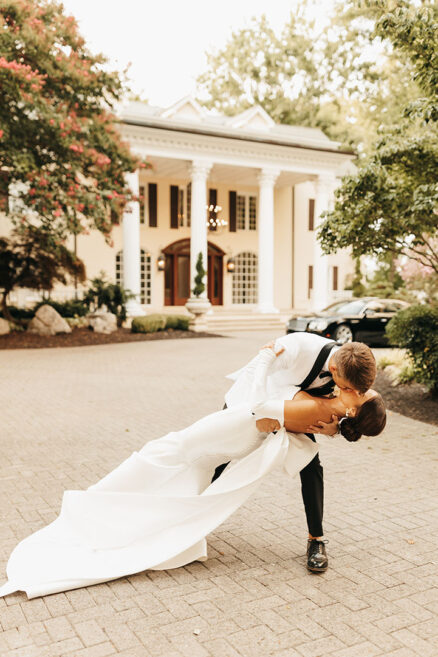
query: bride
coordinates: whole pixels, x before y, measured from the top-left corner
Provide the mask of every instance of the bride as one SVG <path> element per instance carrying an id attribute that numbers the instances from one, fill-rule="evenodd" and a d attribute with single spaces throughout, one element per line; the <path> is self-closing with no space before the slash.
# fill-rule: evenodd
<path id="1" fill-rule="evenodd" d="M 272 348 L 264 348 L 253 362 L 255 373 L 251 402 L 210 414 L 184 429 L 151 441 L 97 483 L 84 491 L 68 491 L 64 493 L 60 515 L 53 523 L 22 540 L 11 554 L 7 567 L 8 581 L 0 589 L 0 597 L 21 589 L 31 598 L 108 581 L 149 569 L 157 570 L 180 567 L 195 560 L 207 560 L 206 536 L 243 504 L 267 474 L 280 464 L 293 477 L 316 455 L 319 446 L 304 434 L 310 425 L 330 421 L 333 414 L 340 418 L 340 433 L 349 441 L 359 440 L 361 434 L 376 435 L 383 430 L 386 420 L 384 404 L 379 394 L 371 390 L 363 394 L 342 392 L 335 398 L 315 398 L 296 387 L 290 400 L 266 400 L 266 379 L 269 366 L 281 352 L 275 353 Z M 215 467 L 232 460 L 220 478 L 210 483 Z"/>

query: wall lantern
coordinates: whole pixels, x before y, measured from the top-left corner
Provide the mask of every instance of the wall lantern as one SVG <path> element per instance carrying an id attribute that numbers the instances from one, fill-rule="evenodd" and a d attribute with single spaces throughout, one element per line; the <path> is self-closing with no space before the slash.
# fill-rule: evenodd
<path id="1" fill-rule="evenodd" d="M 160 254 L 157 259 L 157 267 L 158 271 L 164 271 L 165 269 L 165 257 L 164 253 L 160 253 Z"/>
<path id="2" fill-rule="evenodd" d="M 227 272 L 232 273 L 235 271 L 235 262 L 234 258 L 229 258 L 227 261 L 226 268 L 227 266 Z"/>

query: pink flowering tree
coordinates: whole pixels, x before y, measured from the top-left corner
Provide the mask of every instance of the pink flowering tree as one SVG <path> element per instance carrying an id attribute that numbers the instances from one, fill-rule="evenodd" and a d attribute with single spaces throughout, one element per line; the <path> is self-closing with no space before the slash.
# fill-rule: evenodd
<path id="1" fill-rule="evenodd" d="M 110 243 L 111 226 L 119 221 L 120 213 L 132 196 L 125 182 L 124 174 L 145 165 L 130 153 L 129 146 L 121 139 L 112 110 L 126 90 L 124 82 L 118 73 L 105 69 L 106 59 L 101 55 L 91 55 L 79 33 L 75 18 L 65 15 L 62 3 L 50 0 L 0 0 L 0 209 L 8 214 L 15 228 L 14 235 L 22 229 L 21 244 L 29 225 L 35 226 L 59 245 L 70 235 L 99 229 Z"/>

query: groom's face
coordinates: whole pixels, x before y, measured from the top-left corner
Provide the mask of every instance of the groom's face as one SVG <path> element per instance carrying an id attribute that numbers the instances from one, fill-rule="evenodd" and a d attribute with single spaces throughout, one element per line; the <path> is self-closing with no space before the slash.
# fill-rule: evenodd
<path id="1" fill-rule="evenodd" d="M 329 368 L 335 383 L 340 390 L 346 393 L 359 394 L 359 392 L 353 387 L 351 383 L 339 375 L 336 365 L 330 365 Z"/>

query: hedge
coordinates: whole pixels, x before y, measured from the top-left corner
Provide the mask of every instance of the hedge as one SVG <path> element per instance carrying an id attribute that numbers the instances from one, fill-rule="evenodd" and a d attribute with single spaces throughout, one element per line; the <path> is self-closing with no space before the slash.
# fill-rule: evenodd
<path id="1" fill-rule="evenodd" d="M 183 330 L 188 330 L 189 326 L 189 317 L 181 315 L 172 315 L 152 314 L 147 316 L 134 317 L 132 321 L 131 330 L 134 333 L 150 333 L 166 329 Z"/>

